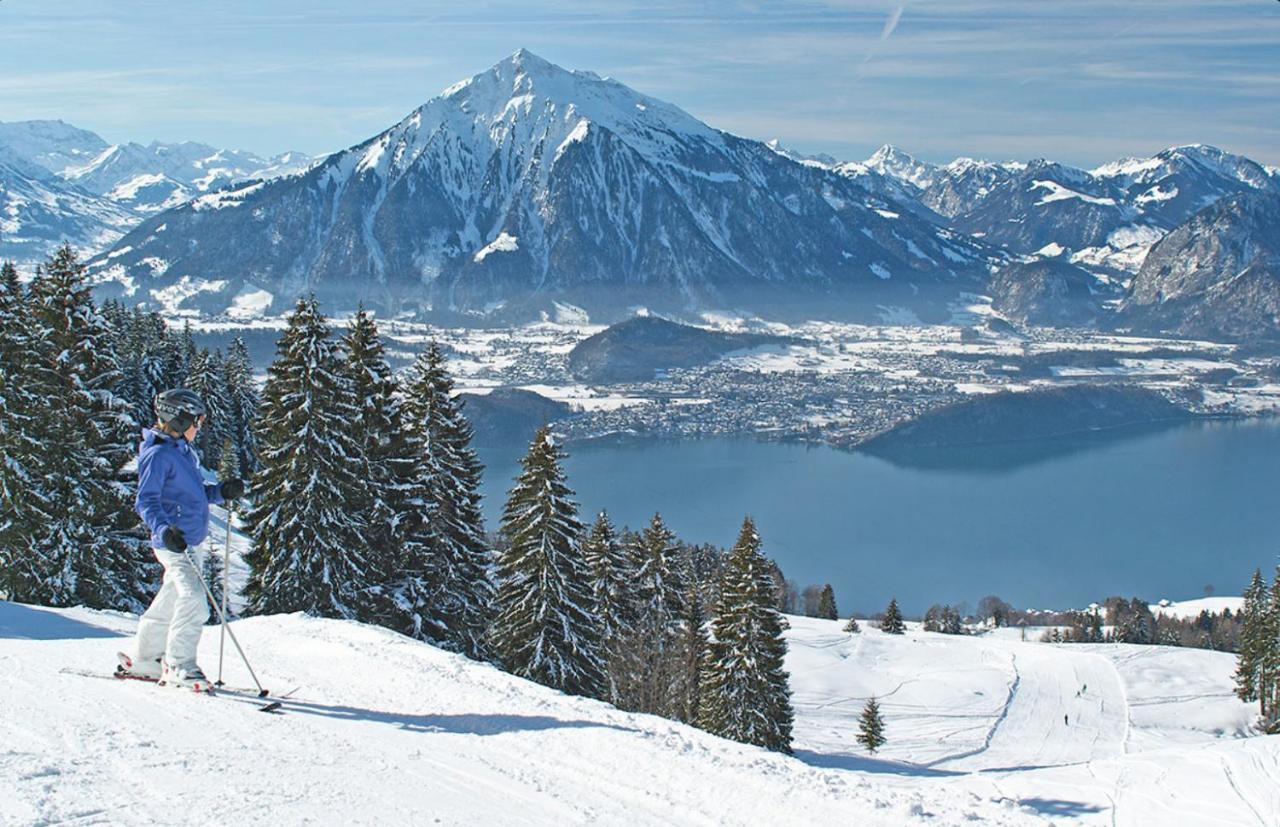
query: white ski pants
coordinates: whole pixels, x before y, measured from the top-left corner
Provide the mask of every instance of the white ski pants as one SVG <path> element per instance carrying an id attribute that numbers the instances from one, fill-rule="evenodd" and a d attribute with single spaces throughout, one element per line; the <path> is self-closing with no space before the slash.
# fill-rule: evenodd
<path id="1" fill-rule="evenodd" d="M 187 555 L 161 548 L 152 550 L 164 569 L 162 586 L 148 609 L 139 620 L 135 649 L 138 663 L 148 663 L 162 657 L 169 664 L 176 667 L 194 666 L 200 637 L 209 614 L 206 596 L 197 570 Z M 196 549 L 190 549 L 191 557 L 198 562 L 200 558 Z"/>

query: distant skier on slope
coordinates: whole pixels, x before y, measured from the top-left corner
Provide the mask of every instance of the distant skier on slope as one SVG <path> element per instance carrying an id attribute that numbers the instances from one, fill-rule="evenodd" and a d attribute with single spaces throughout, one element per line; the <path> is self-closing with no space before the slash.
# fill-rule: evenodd
<path id="1" fill-rule="evenodd" d="M 205 484 L 191 443 L 207 418 L 207 409 L 197 393 L 182 388 L 164 391 L 155 398 L 156 426 L 144 429 L 138 455 L 138 491 L 135 507 L 152 533 L 151 544 L 155 555 L 164 568 L 163 583 L 151 605 L 139 620 L 134 656 L 128 674 L 161 680 L 178 686 L 203 686 L 208 681 L 196 661 L 197 646 L 209 611 L 199 573 L 187 548 L 198 545 L 208 536 L 209 506 L 244 495 L 247 483 L 239 479 L 224 480 L 215 485 Z"/>

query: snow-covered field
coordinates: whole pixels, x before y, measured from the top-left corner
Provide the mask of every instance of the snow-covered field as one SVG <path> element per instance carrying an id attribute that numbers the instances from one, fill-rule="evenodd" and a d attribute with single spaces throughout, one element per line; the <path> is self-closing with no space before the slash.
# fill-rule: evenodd
<path id="1" fill-rule="evenodd" d="M 294 616 L 253 618 L 233 624 L 265 681 L 278 692 L 291 692 L 282 716 L 263 715 L 247 697 L 205 698 L 147 684 L 67 675 L 61 669 L 108 669 L 135 624 L 131 617 L 83 610 L 44 610 L 0 603 L 0 824 L 594 823 L 629 824 L 1058 824 L 1273 825 L 1280 823 L 1280 737 L 1248 737 L 1252 711 L 1229 692 L 1233 657 L 1213 652 L 1130 646 L 1048 646 L 1007 636 L 949 637 L 916 631 L 894 638 L 871 628 L 850 636 L 835 622 L 793 617 L 788 660 L 797 715 L 794 759 L 738 745 L 660 718 L 618 712 L 603 703 L 565 696 L 374 627 Z M 873 693 L 880 697 L 890 743 L 872 758 L 853 741 L 863 701 Z M 212 628 L 201 645 L 204 664 L 217 668 L 217 634 Z M 226 662 L 230 683 L 247 684 L 249 677 L 233 657 Z"/>

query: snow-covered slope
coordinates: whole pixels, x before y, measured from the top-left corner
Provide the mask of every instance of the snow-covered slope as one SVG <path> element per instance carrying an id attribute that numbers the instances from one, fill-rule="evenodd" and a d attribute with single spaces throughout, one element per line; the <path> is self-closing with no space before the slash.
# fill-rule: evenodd
<path id="1" fill-rule="evenodd" d="M 787 665 L 791 670 L 798 756 L 828 765 L 880 772 L 888 788 L 911 787 L 923 779 L 942 779 L 946 785 L 983 794 L 1013 797 L 1062 823 L 1110 825 L 1272 825 L 1280 823 L 1280 736 L 1257 736 L 1250 726 L 1257 707 L 1233 697 L 1234 655 L 1168 647 L 1119 645 L 1053 645 L 1021 640 L 1019 630 L 1007 629 L 979 637 L 953 637 L 912 630 L 898 638 L 870 628 L 855 636 L 842 632 L 838 622 L 792 617 Z M 879 698 L 889 743 L 873 761 L 854 742 L 857 714 L 872 693 Z"/>
<path id="2" fill-rule="evenodd" d="M 85 258 L 103 249 L 118 239 L 138 221 L 137 217 L 128 210 L 108 200 L 49 177 L 40 177 L 38 171 L 5 163 L 0 157 L 0 258 L 28 266 L 42 260 L 63 242 L 69 243 Z"/>
<path id="3" fill-rule="evenodd" d="M 1009 801 L 987 800 L 934 781 L 886 786 L 878 775 L 824 767 L 821 761 L 791 758 L 736 744 L 663 719 L 623 713 L 599 702 L 569 697 L 374 627 L 293 615 L 236 621 L 235 629 L 262 675 L 278 692 L 297 688 L 280 716 L 263 715 L 247 697 L 206 698 L 152 685 L 62 674 L 61 668 L 95 669 L 109 665 L 134 624 L 127 618 L 84 611 L 45 611 L 0 602 L 0 799 L 0 823 L 245 824 L 723 824 L 1008 825 L 1042 823 L 1032 812 Z M 200 653 L 206 665 L 216 664 L 217 634 L 206 634 Z M 238 684 L 249 680 L 242 667 L 231 661 L 227 675 Z"/>

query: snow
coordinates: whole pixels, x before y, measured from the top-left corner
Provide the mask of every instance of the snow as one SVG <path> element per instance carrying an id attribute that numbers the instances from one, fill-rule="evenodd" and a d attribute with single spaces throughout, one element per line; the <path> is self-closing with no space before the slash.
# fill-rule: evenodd
<path id="1" fill-rule="evenodd" d="M 175 283 L 167 287 L 150 290 L 151 297 L 163 307 L 163 312 L 171 317 L 195 312 L 181 310 L 182 303 L 188 299 L 203 292 L 218 292 L 227 286 L 226 280 L 218 280 L 194 279 L 189 276 L 184 276 Z"/>
<path id="2" fill-rule="evenodd" d="M 869 265 L 869 269 L 879 278 L 883 280 L 891 279 L 892 274 L 883 264 L 876 262 Z"/>
<path id="3" fill-rule="evenodd" d="M 234 296 L 231 306 L 227 309 L 226 314 L 230 318 L 240 320 L 258 318 L 264 316 L 274 300 L 273 294 L 265 290 L 246 286 Z"/>
<path id="4" fill-rule="evenodd" d="M 1052 242 L 1035 251 L 1036 252 L 1032 255 L 1051 258 L 1060 256 L 1067 250 L 1063 246 L 1055 242 Z"/>
<path id="5" fill-rule="evenodd" d="M 796 712 L 794 759 L 721 740 L 680 724 L 552 691 L 376 627 L 291 614 L 238 620 L 232 626 L 265 683 L 285 697 L 283 716 L 262 716 L 246 697 L 203 698 L 145 684 L 62 674 L 59 669 L 107 670 L 135 627 L 130 615 L 81 609 L 39 609 L 0 601 L 0 778 L 6 779 L 0 823 L 202 824 L 244 815 L 273 824 L 322 823 L 852 823 L 870 825 L 1049 824 L 1183 826 L 1280 823 L 1280 737 L 1255 737 L 1253 710 L 1232 695 L 1233 655 L 1202 650 L 1122 645 L 1052 645 L 1022 640 L 1015 629 L 968 637 L 929 634 L 911 623 L 905 636 L 884 635 L 865 621 L 860 635 L 843 633 L 843 622 L 789 616 L 787 661 Z M 856 744 L 857 718 L 872 693 L 880 703 L 889 742 L 873 757 Z M 226 663 L 228 683 L 245 686 L 251 680 L 232 651 Z M 210 628 L 200 647 L 205 666 L 216 666 L 218 635 Z M 216 756 L 217 784 L 198 768 L 191 756 Z M 244 575 L 233 554 L 233 583 Z M 246 541 L 236 533 L 232 551 L 242 551 Z"/>
<path id="6" fill-rule="evenodd" d="M 1191 619 L 1199 616 L 1202 611 L 1207 611 L 1212 614 L 1219 614 L 1228 609 L 1233 613 L 1238 613 L 1243 607 L 1243 598 L 1238 596 L 1224 596 L 1220 597 L 1211 597 L 1175 602 L 1164 600 L 1149 607 L 1153 614 L 1167 616 L 1173 618 Z"/>
<path id="7" fill-rule="evenodd" d="M 236 205 L 244 201 L 250 195 L 262 189 L 264 185 L 263 182 L 257 182 L 243 187 L 226 189 L 196 198 L 191 203 L 192 209 L 197 211 L 212 210 L 217 210 Z"/>
<path id="8" fill-rule="evenodd" d="M 1076 198 L 1089 203 L 1108 206 L 1116 206 L 1115 200 L 1110 198 L 1092 196 L 1064 187 L 1056 182 L 1049 180 L 1035 179 L 1031 185 L 1031 189 L 1044 189 L 1049 192 L 1034 204 L 1039 206 L 1062 200 Z"/>
<path id="9" fill-rule="evenodd" d="M 585 119 L 581 119 L 561 142 L 557 148 L 553 156 L 554 160 L 558 160 L 563 152 L 572 144 L 582 141 L 587 137 L 589 129 L 589 121 Z"/>
<path id="10" fill-rule="evenodd" d="M 473 260 L 478 263 L 482 261 L 491 254 L 497 252 L 510 252 L 518 250 L 518 238 L 502 231 L 494 240 L 474 254 Z"/>
<path id="11" fill-rule="evenodd" d="M 1261 738 L 1249 727 L 1256 705 L 1246 705 L 1232 695 L 1233 655 L 1202 650 L 1130 645 L 1053 645 L 1021 640 L 1014 629 L 981 636 L 947 636 L 920 632 L 914 623 L 905 636 L 884 635 L 864 622 L 861 635 L 843 634 L 840 622 L 792 617 L 787 665 L 792 675 L 797 755 L 829 765 L 872 771 L 888 790 L 916 786 L 931 781 L 980 794 L 1010 796 L 1054 818 L 1057 824 L 1181 825 L 1280 824 L 1280 738 Z M 873 760 L 854 743 L 857 716 L 870 694 L 878 696 L 889 742 Z"/>
<path id="12" fill-rule="evenodd" d="M 213 699 L 146 684 L 63 674 L 59 669 L 108 670 L 133 626 L 129 618 L 80 610 L 45 611 L 0 602 L 0 716 L 1 823 L 205 824 L 248 820 L 255 823 L 654 824 L 856 823 L 862 825 L 1044 824 L 1034 811 L 998 795 L 977 796 L 936 779 L 903 779 L 834 767 L 818 756 L 788 757 L 716 738 L 693 728 L 651 716 L 623 713 L 597 701 L 570 697 L 372 626 L 293 615 L 250 618 L 232 626 L 266 685 L 288 696 L 281 716 L 262 715 L 254 699 L 229 694 Z M 218 636 L 212 627 L 202 639 L 201 659 L 216 665 Z M 233 652 L 226 665 L 229 684 L 252 684 Z"/>

